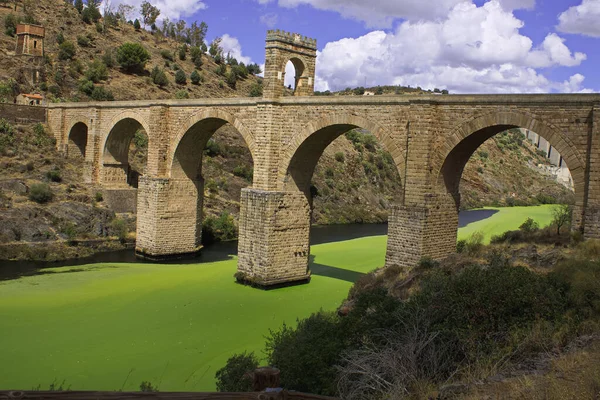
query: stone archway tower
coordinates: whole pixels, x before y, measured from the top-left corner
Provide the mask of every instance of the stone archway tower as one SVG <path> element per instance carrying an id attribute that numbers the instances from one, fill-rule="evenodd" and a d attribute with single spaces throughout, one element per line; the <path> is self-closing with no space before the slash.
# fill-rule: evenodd
<path id="1" fill-rule="evenodd" d="M 266 98 L 278 98 L 283 95 L 285 76 L 285 70 L 288 60 L 293 62 L 296 72 L 295 80 L 296 84 L 295 96 L 309 96 L 313 94 L 314 90 L 315 67 L 316 61 L 317 43 L 316 39 L 312 39 L 298 34 L 286 32 L 278 30 L 270 30 L 267 34 L 266 44 L 265 81 L 263 95 Z"/>

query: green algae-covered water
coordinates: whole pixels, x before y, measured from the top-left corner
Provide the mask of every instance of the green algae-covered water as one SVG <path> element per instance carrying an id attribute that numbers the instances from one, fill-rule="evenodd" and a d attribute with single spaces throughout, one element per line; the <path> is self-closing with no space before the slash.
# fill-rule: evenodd
<path id="1" fill-rule="evenodd" d="M 276 329 L 284 323 L 294 324 L 297 318 L 303 318 L 320 309 L 333 310 L 338 308 L 355 279 L 384 264 L 386 236 L 378 235 L 315 245 L 311 248 L 313 277 L 310 284 L 268 291 L 262 291 L 235 284 L 233 280 L 237 259 L 231 256 L 219 261 L 196 264 L 169 264 L 105 263 L 46 269 L 44 274 L 0 281 L 0 358 L 3 362 L 0 372 L 0 389 L 17 389 L 46 388 L 53 382 L 63 383 L 72 389 L 117 390 L 137 390 L 141 381 L 150 381 L 162 391 L 214 391 L 214 374 L 232 354 L 244 351 L 254 351 L 263 358 L 264 337 L 270 329 Z M 530 215 L 544 225 L 551 221 L 551 206 L 503 209 L 483 220 L 466 225 L 459 231 L 459 238 L 476 230 L 486 231 L 486 237 L 516 228 Z"/>

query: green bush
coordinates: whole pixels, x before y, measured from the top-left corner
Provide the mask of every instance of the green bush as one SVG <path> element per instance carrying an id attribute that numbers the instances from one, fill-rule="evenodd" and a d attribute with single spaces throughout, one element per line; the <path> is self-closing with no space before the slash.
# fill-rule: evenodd
<path id="1" fill-rule="evenodd" d="M 212 139 L 209 139 L 206 145 L 203 153 L 211 157 L 215 157 L 223 154 L 223 151 L 221 147 L 217 142 Z"/>
<path id="2" fill-rule="evenodd" d="M 258 83 L 254 83 L 251 87 L 249 95 L 251 96 L 249 97 L 262 97 L 263 95 L 263 85 Z"/>
<path id="3" fill-rule="evenodd" d="M 343 152 L 336 152 L 335 155 L 335 159 L 337 162 L 341 162 L 343 163 L 345 159 L 345 156 Z"/>
<path id="4" fill-rule="evenodd" d="M 51 189 L 48 185 L 43 183 L 33 184 L 30 188 L 29 195 L 29 199 L 38 203 L 43 204 L 52 201 L 54 195 Z"/>
<path id="5" fill-rule="evenodd" d="M 226 75 L 227 69 L 225 64 L 220 64 L 215 70 L 215 72 L 217 75 L 224 76 Z"/>
<path id="6" fill-rule="evenodd" d="M 13 126 L 4 118 L 0 118 L 0 152 L 3 152 L 6 147 L 11 146 L 14 142 L 14 136 L 15 130 Z"/>
<path id="7" fill-rule="evenodd" d="M 135 30 L 138 31 L 142 28 L 141 27 L 140 23 L 138 19 L 135 19 L 133 25 Z"/>
<path id="8" fill-rule="evenodd" d="M 114 101 L 114 96 L 111 91 L 102 86 L 95 86 L 92 92 L 90 97 L 94 100 L 97 101 Z"/>
<path id="9" fill-rule="evenodd" d="M 220 217 L 209 217 L 204 220 L 202 234 L 202 244 L 207 245 L 219 241 L 224 241 L 236 239 L 238 233 L 233 216 L 229 212 L 225 211 L 220 214 Z"/>
<path id="10" fill-rule="evenodd" d="M 86 36 L 82 35 L 78 35 L 77 38 L 77 44 L 82 47 L 90 47 L 91 43 L 90 39 Z"/>
<path id="11" fill-rule="evenodd" d="M 129 43 L 122 44 L 117 50 L 117 61 L 124 70 L 128 72 L 139 72 L 143 71 L 146 63 L 150 58 L 150 53 L 141 45 L 137 43 Z"/>
<path id="12" fill-rule="evenodd" d="M 189 99 L 189 93 L 187 90 L 183 89 L 179 90 L 175 93 L 175 98 L 178 99 Z"/>
<path id="13" fill-rule="evenodd" d="M 463 239 L 457 241 L 456 250 L 457 253 L 463 253 L 465 250 L 465 246 L 466 248 L 467 241 Z"/>
<path id="14" fill-rule="evenodd" d="M 96 192 L 95 196 L 94 197 L 95 201 L 98 202 L 102 202 L 103 200 L 103 196 L 102 192 Z"/>
<path id="15" fill-rule="evenodd" d="M 121 218 L 116 217 L 112 220 L 110 224 L 110 228 L 111 234 L 117 237 L 123 243 L 127 238 L 129 230 L 128 231 L 127 221 Z"/>
<path id="16" fill-rule="evenodd" d="M 79 91 L 89 96 L 91 96 L 92 92 L 93 92 L 95 87 L 93 83 L 93 82 L 86 78 L 84 78 L 79 81 L 78 87 Z"/>
<path id="17" fill-rule="evenodd" d="M 112 68 L 114 67 L 116 62 L 114 58 L 114 54 L 112 50 L 108 48 L 108 51 L 107 49 L 102 57 L 102 61 L 107 68 Z"/>
<path id="18" fill-rule="evenodd" d="M 249 353 L 243 352 L 245 353 L 235 355 L 228 359 L 225 366 L 217 371 L 215 376 L 216 380 L 216 387 L 218 392 L 249 392 L 253 391 L 253 384 L 252 373 L 259 367 L 259 361 L 253 352 Z"/>
<path id="19" fill-rule="evenodd" d="M 196 68 L 201 68 L 203 64 L 202 57 L 202 52 L 200 48 L 196 46 L 192 46 L 190 49 L 190 53 L 191 59 L 194 64 Z"/>
<path id="20" fill-rule="evenodd" d="M 64 41 L 59 47 L 59 55 L 58 55 L 60 60 L 70 60 L 74 57 L 76 53 L 76 49 L 74 44 L 72 42 L 68 41 Z"/>
<path id="21" fill-rule="evenodd" d="M 539 224 L 531 218 L 527 218 L 524 222 L 524 223 L 519 226 L 519 230 L 523 231 L 525 233 L 532 233 L 538 230 L 539 228 Z"/>
<path id="22" fill-rule="evenodd" d="M 187 49 L 187 45 L 184 44 L 179 48 L 178 53 L 179 60 L 184 61 L 186 58 Z"/>
<path id="23" fill-rule="evenodd" d="M 57 34 L 56 39 L 56 41 L 58 45 L 62 44 L 65 40 L 64 35 L 62 31 L 61 31 Z"/>
<path id="24" fill-rule="evenodd" d="M 253 168 L 251 168 L 245 165 L 241 164 L 240 164 L 233 169 L 233 174 L 236 176 L 244 178 L 247 181 L 251 183 L 253 179 Z"/>
<path id="25" fill-rule="evenodd" d="M 173 54 L 171 51 L 165 50 L 161 50 L 160 54 L 165 60 L 174 61 Z"/>
<path id="26" fill-rule="evenodd" d="M 482 231 L 476 231 L 471 234 L 466 240 L 463 252 L 472 255 L 476 255 L 480 252 L 483 247 L 483 243 L 484 235 Z"/>
<path id="27" fill-rule="evenodd" d="M 201 77 L 197 70 L 195 70 L 191 73 L 190 78 L 192 84 L 197 85 L 201 82 Z"/>
<path id="28" fill-rule="evenodd" d="M 168 80 L 167 76 L 164 71 L 157 66 L 155 66 L 151 73 L 151 78 L 154 84 L 155 84 L 161 87 L 164 87 L 168 85 Z"/>
<path id="29" fill-rule="evenodd" d="M 5 33 L 9 36 L 14 36 L 16 33 L 16 27 L 19 22 L 19 18 L 14 15 L 15 14 L 9 13 L 4 19 Z"/>
<path id="30" fill-rule="evenodd" d="M 148 145 L 148 141 L 149 141 L 148 137 L 142 129 L 140 129 L 135 132 L 133 139 L 132 139 L 134 144 L 137 149 L 146 149 Z"/>
<path id="31" fill-rule="evenodd" d="M 183 85 L 187 84 L 187 79 L 186 75 L 184 71 L 180 69 L 180 70 L 177 71 L 175 75 L 175 82 L 178 84 Z"/>
<path id="32" fill-rule="evenodd" d="M 89 64 L 85 74 L 86 78 L 94 83 L 98 83 L 107 79 L 108 79 L 108 69 L 106 65 L 101 61 L 96 59 L 91 63 Z"/>

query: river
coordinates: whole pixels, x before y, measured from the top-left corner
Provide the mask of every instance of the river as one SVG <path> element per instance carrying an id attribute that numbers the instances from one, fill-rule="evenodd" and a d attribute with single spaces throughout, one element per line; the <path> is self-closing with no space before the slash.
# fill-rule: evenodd
<path id="1" fill-rule="evenodd" d="M 120 251 L 98 253 L 90 257 L 56 262 L 10 261 L 0 261 L 0 280 L 16 279 L 20 277 L 34 275 L 43 273 L 44 268 L 48 268 L 83 265 L 99 263 L 150 263 L 136 258 L 133 250 L 122 250 Z M 315 226 L 311 227 L 311 245 L 343 241 L 365 237 L 387 235 L 387 224 L 348 224 L 346 225 L 335 225 Z M 183 264 L 220 261 L 228 259 L 233 255 L 237 255 L 237 241 L 232 241 L 213 244 L 204 248 L 199 257 L 182 260 L 162 261 L 162 264 L 172 263 L 177 264 Z M 459 228 L 474 222 L 480 221 L 488 218 L 495 214 L 498 210 L 471 210 L 459 212 Z"/>

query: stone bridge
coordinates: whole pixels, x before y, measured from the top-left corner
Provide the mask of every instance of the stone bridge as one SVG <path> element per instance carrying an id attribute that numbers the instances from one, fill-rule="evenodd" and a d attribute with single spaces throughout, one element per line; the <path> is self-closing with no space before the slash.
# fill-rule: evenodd
<path id="1" fill-rule="evenodd" d="M 572 226 L 587 238 L 600 238 L 600 94 L 374 96 L 313 96 L 316 49 L 316 40 L 278 31 L 269 31 L 267 41 L 263 98 L 237 98 L 57 104 L 48 107 L 48 122 L 60 148 L 68 157 L 79 154 L 85 158 L 87 181 L 115 188 L 127 188 L 130 178 L 127 154 L 134 133 L 142 126 L 149 138 L 148 159 L 145 173 L 139 180 L 137 207 L 138 218 L 136 251 L 143 256 L 153 258 L 186 255 L 200 251 L 203 201 L 202 154 L 207 141 L 222 125 L 229 124 L 237 129 L 250 150 L 254 164 L 253 186 L 242 191 L 241 200 L 238 277 L 265 286 L 309 279 L 309 235 L 311 209 L 310 182 L 316 165 L 325 148 L 338 137 L 353 128 L 367 129 L 390 152 L 401 177 L 402 192 L 390 210 L 386 264 L 412 266 L 425 256 L 439 259 L 455 251 L 460 200 L 459 183 L 463 169 L 470 157 L 483 142 L 500 132 L 516 127 L 525 128 L 538 133 L 560 152 L 570 169 L 574 183 L 576 200 Z M 284 96 L 285 65 L 292 60 L 296 71 L 296 88 L 293 96 Z"/>

